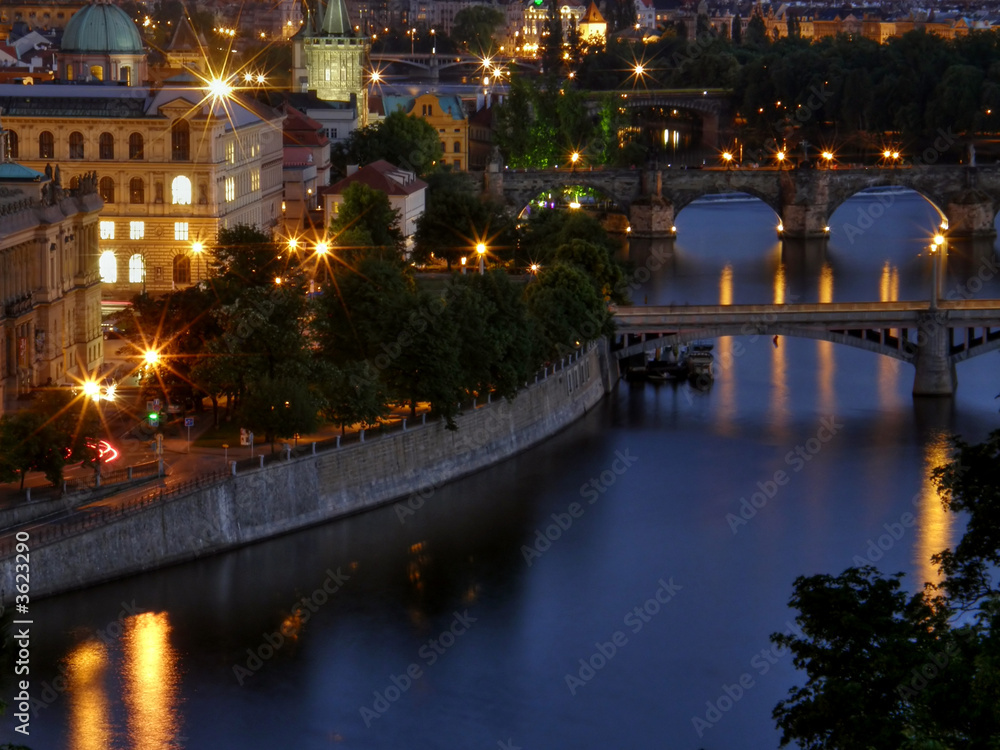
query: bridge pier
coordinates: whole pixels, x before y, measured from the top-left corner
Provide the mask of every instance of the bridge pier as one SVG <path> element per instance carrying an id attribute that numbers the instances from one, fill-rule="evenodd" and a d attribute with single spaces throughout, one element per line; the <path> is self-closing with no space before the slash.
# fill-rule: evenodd
<path id="1" fill-rule="evenodd" d="M 828 238 L 829 234 L 828 222 L 830 199 L 829 193 L 830 171 L 810 169 L 796 169 L 780 173 L 782 235 L 792 239 L 819 239 Z"/>
<path id="2" fill-rule="evenodd" d="M 942 313 L 924 313 L 919 319 L 916 344 L 917 350 L 914 362 L 916 370 L 913 389 L 913 396 L 952 396 L 958 383 L 954 364 L 949 356 L 950 342 L 950 330 L 940 317 Z"/>
<path id="3" fill-rule="evenodd" d="M 947 229 L 949 238 L 973 239 L 978 238 L 994 238 L 997 234 L 994 223 L 994 218 L 996 213 L 993 199 L 986 193 L 977 189 L 967 189 L 949 199 L 945 212 L 947 219 Z"/>

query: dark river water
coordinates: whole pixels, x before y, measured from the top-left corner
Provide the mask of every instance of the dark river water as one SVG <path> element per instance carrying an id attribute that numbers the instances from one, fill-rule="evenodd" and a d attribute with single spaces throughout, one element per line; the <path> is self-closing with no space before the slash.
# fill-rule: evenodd
<path id="1" fill-rule="evenodd" d="M 729 749 L 778 747 L 771 710 L 801 678 L 787 654 L 773 652 L 768 635 L 789 629 L 791 584 L 799 574 L 836 573 L 862 560 L 905 574 L 911 590 L 936 576 L 928 556 L 956 540 L 962 520 L 944 516 L 927 474 L 947 458 L 950 433 L 978 440 L 997 425 L 997 354 L 959 364 L 955 399 L 913 400 L 911 366 L 851 348 L 809 340 L 741 337 L 716 341 L 717 379 L 711 390 L 627 382 L 573 427 L 513 460 L 435 491 L 417 511 L 401 518 L 393 506 L 212 558 L 40 602 L 33 609 L 32 691 L 47 704 L 36 713 L 28 739 L 15 734 L 8 714 L 0 738 L 23 741 L 35 750 L 281 750 L 437 748 L 626 748 Z M 925 247 L 938 215 L 917 196 L 895 195 L 859 235 L 849 230 L 877 199 L 855 197 L 834 214 L 828 251 L 782 254 L 771 209 L 751 201 L 689 206 L 677 218 L 678 238 L 673 258 L 635 295 L 639 303 L 715 303 L 927 299 L 931 275 Z M 982 297 L 1000 297 L 991 250 L 955 247 L 942 289 L 970 289 Z M 310 596 L 315 612 L 295 605 Z"/>

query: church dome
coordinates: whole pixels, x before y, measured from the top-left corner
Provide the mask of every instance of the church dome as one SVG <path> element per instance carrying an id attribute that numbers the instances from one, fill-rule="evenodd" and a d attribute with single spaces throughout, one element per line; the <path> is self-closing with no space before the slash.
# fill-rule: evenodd
<path id="1" fill-rule="evenodd" d="M 62 52 L 139 53 L 144 51 L 142 40 L 136 25 L 124 10 L 105 2 L 95 2 L 85 6 L 74 14 L 66 25 L 62 40 Z"/>

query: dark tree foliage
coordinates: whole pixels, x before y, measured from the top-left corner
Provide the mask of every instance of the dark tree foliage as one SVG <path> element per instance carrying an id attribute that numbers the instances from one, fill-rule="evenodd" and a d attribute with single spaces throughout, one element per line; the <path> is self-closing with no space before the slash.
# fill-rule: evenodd
<path id="1" fill-rule="evenodd" d="M 345 177 L 348 165 L 355 164 L 363 166 L 381 159 L 420 175 L 429 171 L 441 158 L 441 145 L 435 128 L 422 118 L 397 111 L 388 114 L 384 120 L 352 132 L 347 140 L 334 144 L 331 150 L 331 158 L 334 168 Z"/>
<path id="2" fill-rule="evenodd" d="M 791 605 L 798 610 L 797 631 L 771 636 L 776 645 L 791 650 L 795 666 L 809 677 L 804 687 L 794 687 L 773 711 L 785 745 L 793 742 L 806 750 L 848 750 L 871 747 L 940 750 L 985 750 L 1000 745 L 1000 639 L 1000 593 L 996 573 L 1000 557 L 1000 431 L 994 431 L 982 444 L 972 445 L 956 438 L 953 460 L 932 473 L 947 510 L 967 516 L 966 530 L 957 546 L 933 556 L 945 579 L 938 585 L 926 584 L 921 592 L 908 596 L 901 591 L 902 573 L 887 577 L 868 565 L 849 569 L 838 576 L 820 575 L 796 579 Z"/>

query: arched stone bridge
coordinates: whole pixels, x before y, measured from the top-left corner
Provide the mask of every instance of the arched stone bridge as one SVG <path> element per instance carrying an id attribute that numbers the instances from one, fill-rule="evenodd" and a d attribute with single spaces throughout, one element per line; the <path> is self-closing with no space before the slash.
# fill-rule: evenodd
<path id="1" fill-rule="evenodd" d="M 777 335 L 818 339 L 851 346 L 898 359 L 916 365 L 913 395 L 949 395 L 956 387 L 955 365 L 964 360 L 1000 349 L 1000 300 L 941 301 L 935 308 L 924 302 L 831 303 L 774 305 L 646 306 L 614 309 L 616 328 L 613 352 L 618 359 L 626 359 L 662 348 L 720 336 Z"/>
<path id="2" fill-rule="evenodd" d="M 651 107 L 660 107 L 666 109 L 677 109 L 696 114 L 700 117 L 702 125 L 702 138 L 701 145 L 707 148 L 718 148 L 720 129 L 723 123 L 728 123 L 732 121 L 735 106 L 732 90 L 716 88 L 702 89 L 652 89 L 634 88 L 629 90 L 591 92 L 588 98 L 588 108 L 591 114 L 595 113 L 603 100 L 610 96 L 621 108 L 632 109 Z"/>
<path id="3" fill-rule="evenodd" d="M 470 66 L 483 67 L 483 58 L 472 55 L 425 53 L 380 53 L 372 52 L 369 57 L 371 61 L 385 65 L 394 64 L 400 64 L 430 73 L 436 79 L 440 71 L 455 67 Z M 518 67 L 537 72 L 541 62 L 519 58 L 492 57 L 491 62 L 493 67 L 502 69 L 512 67 Z"/>
<path id="4" fill-rule="evenodd" d="M 1000 165 L 969 167 L 960 164 L 898 168 L 824 169 L 677 169 L 661 170 L 566 168 L 554 170 L 522 171 L 492 167 L 485 173 L 485 190 L 519 211 L 541 193 L 575 185 L 594 188 L 615 201 L 629 215 L 635 235 L 671 236 L 675 213 L 697 198 L 713 194 L 743 192 L 757 197 L 772 208 L 780 219 L 785 236 L 792 238 L 821 238 L 827 236 L 830 217 L 845 200 L 868 187 L 897 186 L 913 189 L 934 204 L 946 219 L 949 237 L 995 237 L 994 221 L 1000 201 Z M 878 219 L 892 196 L 872 196 L 870 214 Z"/>

